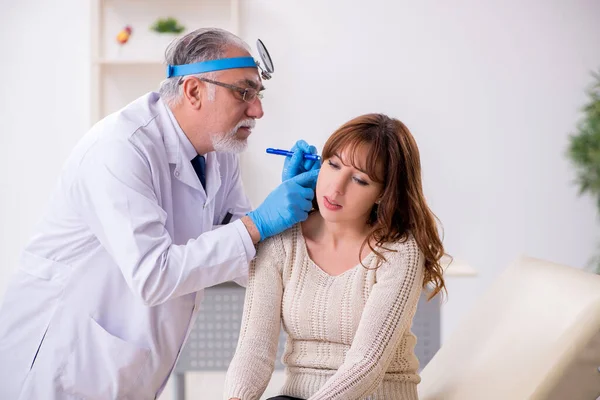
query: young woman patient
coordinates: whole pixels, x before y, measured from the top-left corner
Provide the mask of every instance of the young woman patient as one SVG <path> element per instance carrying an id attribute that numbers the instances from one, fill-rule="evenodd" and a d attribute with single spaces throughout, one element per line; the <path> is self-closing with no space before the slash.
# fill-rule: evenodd
<path id="1" fill-rule="evenodd" d="M 251 267 L 238 346 L 227 373 L 224 399 L 259 400 L 271 379 L 281 325 L 288 336 L 282 360 L 286 367 L 286 379 L 280 395 L 271 399 L 357 399 L 412 400 L 418 398 L 417 391 L 419 363 L 414 353 L 416 339 L 410 328 L 423 287 L 430 284 L 432 297 L 445 289 L 440 260 L 444 252 L 433 214 L 426 203 L 422 188 L 419 151 L 414 138 L 402 122 L 380 114 L 369 114 L 351 120 L 338 129 L 327 141 L 322 152 L 323 161 L 316 186 L 315 208 L 306 221 L 261 243 Z"/>

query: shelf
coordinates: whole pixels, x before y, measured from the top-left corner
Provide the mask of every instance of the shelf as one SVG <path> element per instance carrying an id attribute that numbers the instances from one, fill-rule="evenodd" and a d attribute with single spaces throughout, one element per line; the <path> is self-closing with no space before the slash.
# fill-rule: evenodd
<path id="1" fill-rule="evenodd" d="M 99 59 L 94 61 L 95 64 L 100 65 L 144 65 L 159 66 L 164 65 L 162 60 L 154 59 Z"/>
<path id="2" fill-rule="evenodd" d="M 166 66 L 164 62 L 165 50 L 172 40 L 200 27 L 211 26 L 223 28 L 235 33 L 239 32 L 239 0 L 91 0 L 90 9 L 90 31 L 91 47 L 89 63 L 91 68 L 90 79 L 91 104 L 90 123 L 94 124 L 107 115 L 121 108 L 140 96 L 151 91 L 156 91 L 166 75 Z M 157 19 L 169 16 L 176 18 L 186 29 L 178 35 L 158 34 L 150 29 Z M 117 35 L 126 26 L 132 27 L 132 34 L 126 44 L 120 44 L 117 40 Z"/>
<path id="3" fill-rule="evenodd" d="M 451 277 L 473 277 L 477 276 L 477 271 L 472 267 L 465 262 L 461 260 L 455 259 L 450 263 L 450 259 L 445 255 L 440 261 L 443 269 L 444 269 L 444 275 Z"/>
<path id="4" fill-rule="evenodd" d="M 445 276 L 454 277 L 473 277 L 477 276 L 477 272 L 471 267 L 467 265 L 453 265 L 449 267 L 448 268 L 444 274 Z"/>

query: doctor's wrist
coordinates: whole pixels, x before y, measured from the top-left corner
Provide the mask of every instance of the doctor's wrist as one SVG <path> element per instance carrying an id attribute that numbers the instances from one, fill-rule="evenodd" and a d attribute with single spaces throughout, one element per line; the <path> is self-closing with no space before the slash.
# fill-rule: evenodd
<path id="1" fill-rule="evenodd" d="M 257 244 L 260 240 L 260 234 L 257 227 L 250 217 L 246 215 L 240 219 L 246 228 L 252 240 L 253 244 Z"/>

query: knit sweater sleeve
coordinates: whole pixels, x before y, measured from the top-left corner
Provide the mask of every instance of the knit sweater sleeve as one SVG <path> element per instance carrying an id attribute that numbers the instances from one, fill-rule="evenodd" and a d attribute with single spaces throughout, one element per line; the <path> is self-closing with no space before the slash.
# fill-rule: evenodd
<path id="1" fill-rule="evenodd" d="M 336 399 L 355 399 L 364 398 L 376 390 L 389 366 L 400 339 L 406 331 L 410 327 L 423 286 L 424 258 L 414 239 L 410 238 L 404 243 L 393 246 L 398 252 L 385 252 L 386 261 L 377 270 L 376 281 L 366 303 L 354 338 L 343 363 L 337 371 L 309 400 Z"/>
<path id="2" fill-rule="evenodd" d="M 259 245 L 256 258 L 252 262 L 249 269 L 249 278 L 246 290 L 244 309 L 237 348 L 227 372 L 225 382 L 224 399 L 237 398 L 244 400 L 258 400 L 265 390 L 269 382 L 274 368 L 274 364 L 277 351 L 281 317 L 281 305 L 283 289 L 281 266 L 285 259 L 282 239 L 279 235 L 266 240 Z"/>

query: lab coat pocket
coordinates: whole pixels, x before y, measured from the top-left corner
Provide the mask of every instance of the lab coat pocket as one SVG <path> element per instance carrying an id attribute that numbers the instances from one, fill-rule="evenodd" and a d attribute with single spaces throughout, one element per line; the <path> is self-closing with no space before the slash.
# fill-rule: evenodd
<path id="1" fill-rule="evenodd" d="M 136 385 L 141 373 L 149 358 L 150 350 L 138 347 L 119 338 L 109 333 L 92 318 L 88 316 L 78 328 L 78 336 L 60 377 L 61 384 L 65 392 L 87 399 L 117 399 L 124 398 Z"/>
<path id="2" fill-rule="evenodd" d="M 21 263 L 6 291 L 0 309 L 0 390 L 2 399 L 16 398 L 21 389 L 35 362 L 48 328 L 54 316 L 59 299 L 64 289 L 65 272 L 71 269 L 67 266 L 48 260 L 27 252 L 22 255 Z"/>

